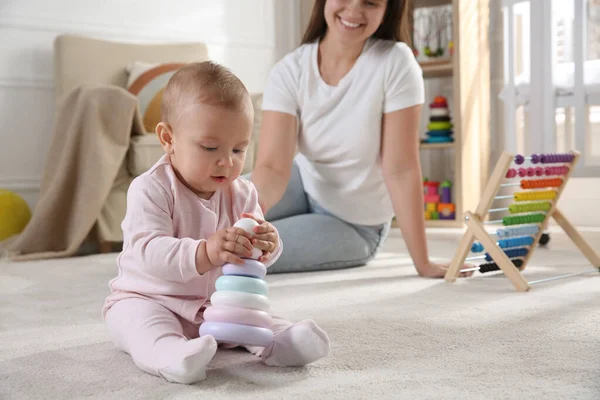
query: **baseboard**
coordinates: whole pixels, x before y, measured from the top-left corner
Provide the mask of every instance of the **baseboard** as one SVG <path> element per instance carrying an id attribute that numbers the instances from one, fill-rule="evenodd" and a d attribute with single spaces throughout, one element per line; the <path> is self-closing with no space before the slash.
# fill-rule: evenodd
<path id="1" fill-rule="evenodd" d="M 0 177 L 0 189 L 8 190 L 16 193 L 22 197 L 28 204 L 32 210 L 33 210 L 38 201 L 41 182 L 41 178 L 31 177 L 20 178 L 15 177 L 3 178 Z"/>
<path id="2" fill-rule="evenodd" d="M 39 191 L 41 184 L 41 179 L 37 177 L 0 177 L 0 189 L 4 189 L 16 192 L 26 192 Z"/>

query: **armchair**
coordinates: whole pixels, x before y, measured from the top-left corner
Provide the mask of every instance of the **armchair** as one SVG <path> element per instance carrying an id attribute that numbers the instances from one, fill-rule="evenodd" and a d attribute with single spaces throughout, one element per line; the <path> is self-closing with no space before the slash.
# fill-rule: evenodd
<path id="1" fill-rule="evenodd" d="M 110 84 L 125 88 L 128 78 L 126 67 L 137 61 L 149 63 L 185 63 L 209 60 L 207 46 L 200 42 L 192 43 L 152 44 L 122 43 L 66 34 L 57 37 L 54 44 L 55 103 L 58 108 L 62 100 L 74 89 L 83 84 Z M 142 173 L 154 164 L 163 153 L 161 146 L 155 134 L 150 133 L 143 135 L 137 135 L 131 138 L 131 144 L 126 159 L 120 167 L 119 172 L 92 233 L 99 243 L 101 252 L 111 251 L 113 243 L 122 243 L 122 233 L 120 225 L 125 215 L 127 190 L 132 179 Z M 260 124 L 260 110 L 261 94 L 254 94 L 252 98 L 255 109 L 255 116 L 253 138 L 257 137 Z M 254 147 L 248 153 L 244 172 L 250 171 L 254 162 Z"/>

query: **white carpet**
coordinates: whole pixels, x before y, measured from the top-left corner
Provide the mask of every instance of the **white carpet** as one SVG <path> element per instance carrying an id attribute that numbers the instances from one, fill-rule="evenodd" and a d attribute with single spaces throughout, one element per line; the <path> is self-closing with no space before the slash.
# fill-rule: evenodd
<path id="1" fill-rule="evenodd" d="M 206 382 L 193 386 L 172 385 L 138 370 L 128 356 L 115 350 L 106 337 L 99 310 L 108 290 L 107 283 L 115 274 L 114 254 L 50 261 L 0 265 L 0 399 L 61 399 L 84 398 L 113 399 L 247 399 L 250 394 L 261 399 L 364 399 L 368 398 L 521 399 L 600 399 L 600 278 L 598 274 L 546 283 L 527 293 L 518 293 L 504 276 L 478 276 L 452 284 L 417 277 L 396 231 L 377 260 L 364 267 L 341 271 L 268 276 L 273 311 L 295 320 L 312 317 L 330 334 L 333 355 L 306 368 L 277 369 L 259 365 L 254 357 L 241 351 L 223 351 L 212 361 Z M 589 264 L 569 241 L 555 233 L 548 249 L 538 248 L 525 274 L 529 280 L 589 268 Z M 451 258 L 460 235 L 433 233 L 429 235 L 431 252 L 435 257 Z M 600 249 L 600 234 L 585 234 L 590 243 Z"/>

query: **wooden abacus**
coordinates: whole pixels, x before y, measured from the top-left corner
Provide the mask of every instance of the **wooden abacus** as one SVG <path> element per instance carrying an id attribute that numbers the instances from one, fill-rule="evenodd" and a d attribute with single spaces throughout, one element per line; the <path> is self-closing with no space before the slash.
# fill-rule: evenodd
<path id="1" fill-rule="evenodd" d="M 550 217 L 554 219 L 595 268 L 600 269 L 600 257 L 556 206 L 573 170 L 580 156 L 579 152 L 573 151 L 569 153 L 558 154 L 536 155 L 525 157 L 504 152 L 501 156 L 483 192 L 482 197 L 475 211 L 465 213 L 464 218 L 468 229 L 460 242 L 456 253 L 445 276 L 445 281 L 454 282 L 461 272 L 477 270 L 484 272 L 501 270 L 518 291 L 528 291 L 533 284 L 545 282 L 551 280 L 590 273 L 590 270 L 528 282 L 521 273 L 525 268 L 545 229 Z M 470 269 L 461 269 L 465 261 L 471 261 L 477 259 L 484 259 L 490 262 Z M 507 207 L 490 209 L 494 200 L 512 199 L 516 202 Z M 487 232 L 485 228 L 486 224 L 501 224 L 507 228 L 499 228 L 495 234 L 500 240 L 491 239 L 493 234 Z M 510 214 L 499 220 L 484 221 L 487 214 L 503 211 Z M 524 189 L 508 195 L 497 195 L 501 189 L 510 187 Z M 486 255 L 467 258 L 469 251 L 476 253 L 486 251 Z M 515 182 L 503 183 L 504 179 L 515 180 L 520 178 L 530 178 Z M 524 162 L 529 162 L 530 166 L 525 168 Z M 513 225 L 523 225 L 515 228 L 509 227 Z M 515 162 L 519 167 L 512 167 Z"/>

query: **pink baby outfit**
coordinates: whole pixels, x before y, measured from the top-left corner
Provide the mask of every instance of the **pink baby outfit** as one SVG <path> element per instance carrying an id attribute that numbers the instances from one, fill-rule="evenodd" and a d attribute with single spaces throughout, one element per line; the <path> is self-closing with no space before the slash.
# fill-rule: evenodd
<path id="1" fill-rule="evenodd" d="M 253 184 L 244 178 L 239 178 L 216 192 L 209 200 L 201 199 L 178 179 L 169 161 L 169 157 L 165 154 L 151 169 L 134 179 L 129 188 L 127 196 L 127 211 L 122 227 L 124 237 L 123 250 L 117 259 L 118 276 L 110 282 L 111 295 L 105 300 L 104 315 L 116 301 L 129 297 L 151 299 L 187 320 L 197 323 L 203 322 L 197 313 L 215 290 L 215 281 L 221 274 L 221 268 L 216 268 L 203 275 L 199 275 L 196 269 L 195 259 L 197 246 L 218 230 L 231 227 L 239 220 L 242 213 L 250 213 L 263 220 L 263 215 L 259 205 L 257 192 Z M 279 258 L 283 247 L 280 241 L 277 251 L 265 265 L 270 266 Z"/>
<path id="2" fill-rule="evenodd" d="M 209 200 L 199 198 L 177 178 L 166 154 L 147 172 L 134 179 L 128 191 L 126 216 L 122 224 L 124 239 L 123 250 L 117 259 L 118 276 L 109 282 L 110 292 L 102 311 L 106 321 L 109 336 L 117 348 L 130 354 L 138 367 L 149 373 L 161 376 L 172 382 L 193 383 L 205 378 L 205 367 L 216 351 L 217 346 L 212 336 L 198 338 L 198 328 L 203 321 L 202 314 L 215 290 L 215 282 L 222 273 L 220 266 L 201 276 L 196 270 L 195 259 L 197 246 L 216 231 L 233 226 L 243 213 L 250 213 L 264 220 L 259 204 L 257 192 L 253 184 L 241 177 L 216 192 Z M 259 356 L 269 365 L 303 365 L 325 356 L 329 351 L 329 340 L 326 334 L 309 319 L 296 324 L 274 317 L 272 329 L 275 335 L 274 343 L 266 348 L 248 349 Z M 279 257 L 283 247 L 280 240 L 278 248 L 266 265 L 270 267 Z"/>

